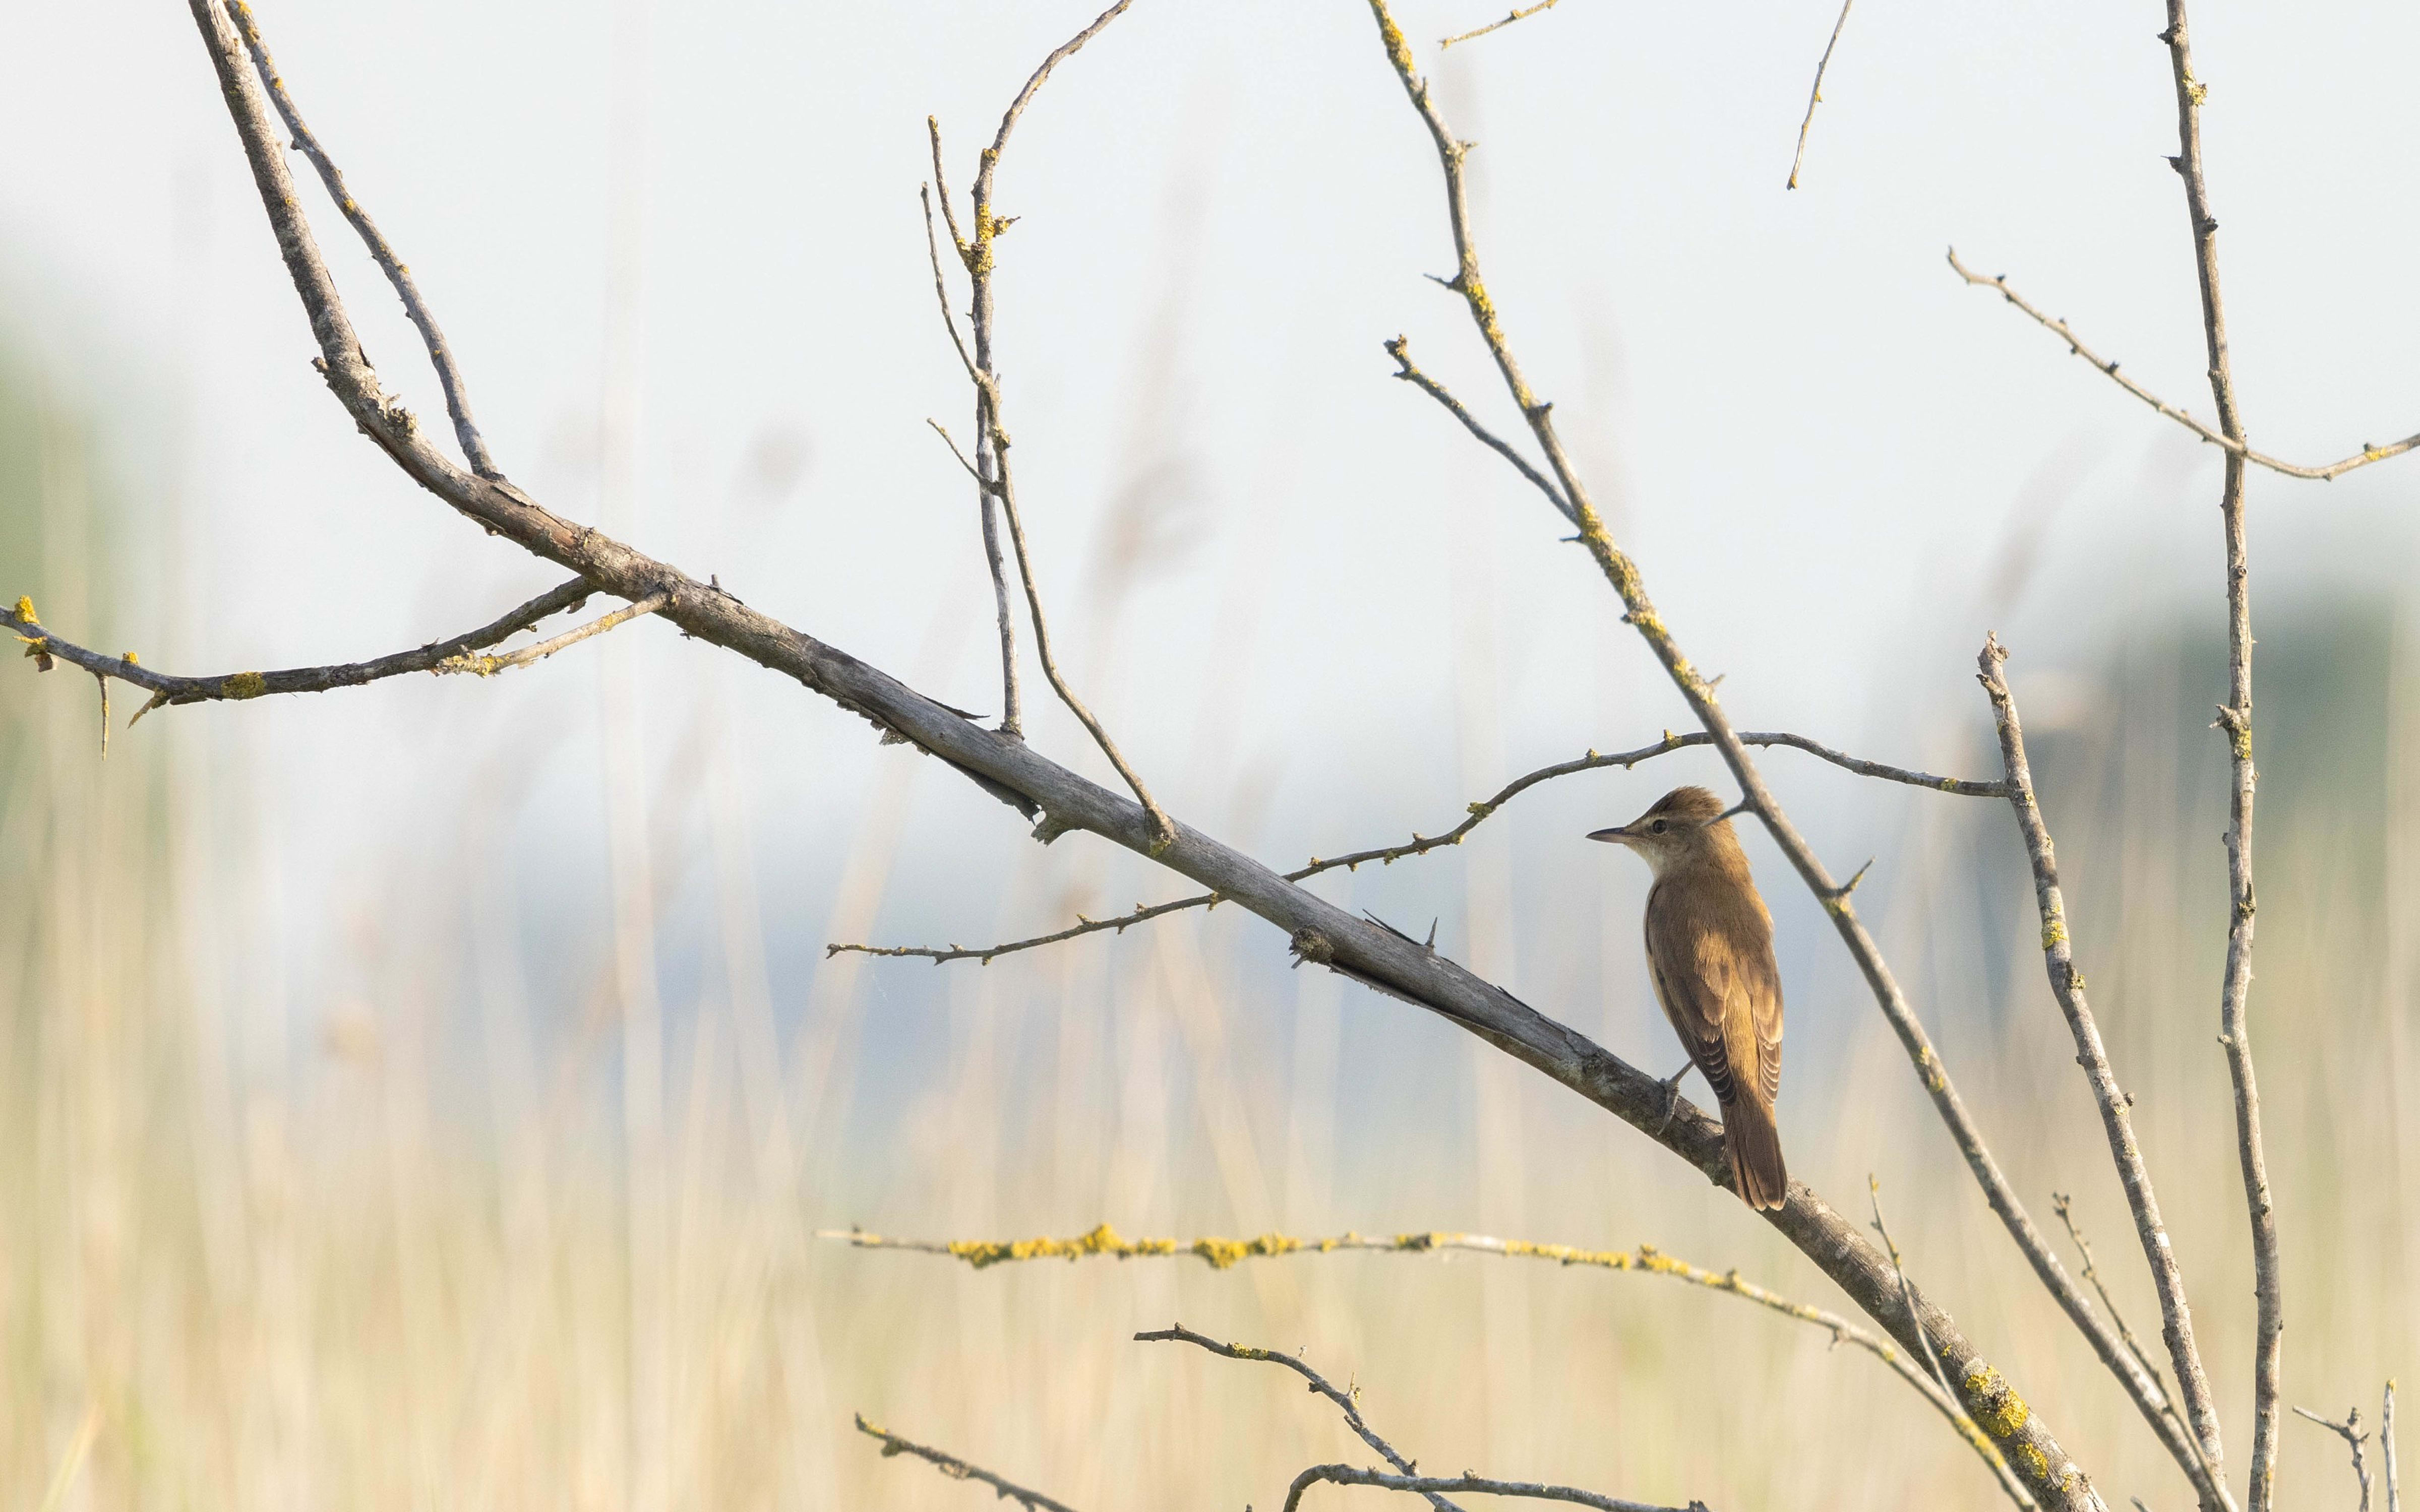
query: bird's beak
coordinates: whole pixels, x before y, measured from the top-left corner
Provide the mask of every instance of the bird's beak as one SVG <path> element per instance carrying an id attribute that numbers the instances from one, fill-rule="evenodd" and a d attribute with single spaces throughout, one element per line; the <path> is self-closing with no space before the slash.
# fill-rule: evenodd
<path id="1" fill-rule="evenodd" d="M 1585 838 L 1592 841 L 1623 844 L 1627 845 L 1635 839 L 1627 826 L 1617 826 L 1589 833 Z"/>

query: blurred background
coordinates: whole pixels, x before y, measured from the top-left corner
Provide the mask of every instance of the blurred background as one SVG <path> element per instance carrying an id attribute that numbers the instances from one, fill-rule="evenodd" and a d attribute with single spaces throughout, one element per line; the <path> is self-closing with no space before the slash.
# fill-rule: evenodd
<path id="1" fill-rule="evenodd" d="M 1605 1116 L 1466 1037 L 1324 974 L 1288 971 L 1283 939 L 1223 909 L 993 963 L 824 959 L 830 941 L 976 945 L 1179 895 L 1172 879 L 1080 835 L 1043 851 L 997 803 L 862 722 L 644 621 L 495 683 L 396 681 L 352 692 L 160 712 L 101 753 L 95 689 L 69 669 L 0 675 L 0 1495 L 22 1507 L 971 1507 L 983 1499 L 850 1429 L 861 1412 L 1084 1508 L 1272 1505 L 1304 1465 L 1368 1457 L 1332 1415 L 1266 1369 L 1127 1340 L 1181 1320 L 1308 1357 L 1422 1462 L 1721 1508 L 1994 1504 L 1980 1468 L 1874 1361 L 1734 1300 L 1649 1277 L 1436 1255 L 1028 1264 L 862 1252 L 814 1236 L 858 1225 L 921 1239 L 1466 1229 L 1594 1248 L 1649 1243 L 1815 1304 L 1846 1305 L 1745 1210 Z M 1576 1 L 1437 57 L 1435 39 L 1500 14 L 1476 4 L 1399 8 L 1472 157 L 1490 283 L 1618 534 L 1741 725 L 1794 730 L 1880 760 L 1993 775 L 1973 656 L 1988 628 L 2011 650 L 2075 931 L 2184 1262 L 2239 1472 L 2248 1455 L 2250 1278 L 2224 1066 L 2214 1041 L 2225 894 L 2217 457 L 1942 265 L 1955 242 L 2168 396 L 2208 409 L 2159 9 L 1872 1 L 1850 18 L 1798 188 L 1783 191 L 1830 0 L 1738 10 Z M 1363 9 L 1145 0 L 1067 64 L 1001 170 L 1000 365 L 1062 662 L 1171 810 L 1277 864 L 1438 831 L 1513 775 L 1646 742 L 1687 718 L 1559 520 L 1420 395 L 1388 378 L 1395 333 L 1494 424 L 1515 427 L 1458 307 L 1435 164 Z M 962 193 L 1000 109 L 1091 5 L 266 4 L 259 12 L 302 107 L 434 301 L 504 470 L 560 510 L 972 710 L 998 705 L 972 494 L 926 417 L 965 436 L 971 401 L 938 323 L 915 191 L 938 115 Z M 180 7 L 18 7 L 0 100 L 0 592 L 148 666 L 211 672 L 366 657 L 483 623 L 559 576 L 471 532 L 364 445 L 330 402 L 189 19 Z M 2289 1399 L 2335 1414 L 2413 1362 L 2420 635 L 2413 482 L 2397 463 L 2328 486 L 2253 477 L 2262 900 L 2253 1019 L 2284 1222 Z M 2402 85 L 2420 12 L 2214 4 L 2194 16 L 2238 373 L 2257 443 L 2302 461 L 2408 433 L 2417 416 L 2400 180 L 2420 102 Z M 1765 759 L 1838 872 L 1876 863 L 1858 896 L 2026 1202 L 2069 1191 L 2131 1321 L 2157 1319 L 2071 1046 L 2041 979 L 2027 875 L 2005 809 Z M 1821 914 L 1759 836 L 1790 996 L 1792 1167 L 1851 1211 L 1871 1174 L 1914 1272 L 2114 1500 L 2185 1504 L 2150 1436 L 2038 1296 Z M 1686 753 L 1531 791 L 1466 845 L 1316 885 L 1416 932 L 1661 1073 L 1679 1059 L 1636 943 L 1643 869 L 1579 841 L 1714 762 Z M 315 185 L 304 192 L 374 361 L 424 416 L 442 413 L 417 343 Z M 2289 1419 L 2298 1504 L 2351 1497 L 2340 1444 Z M 1029 666 L 1036 743 L 1112 779 Z"/>

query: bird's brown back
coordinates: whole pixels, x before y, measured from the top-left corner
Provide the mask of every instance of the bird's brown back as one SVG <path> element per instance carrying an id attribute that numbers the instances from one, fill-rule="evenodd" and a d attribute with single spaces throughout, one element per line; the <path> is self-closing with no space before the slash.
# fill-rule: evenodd
<path id="1" fill-rule="evenodd" d="M 1646 953 L 1658 999 L 1690 1055 L 1724 1106 L 1726 1122 L 1760 1125 L 1754 1144 L 1772 1148 L 1769 1171 L 1743 1170 L 1742 1181 L 1766 1189 L 1745 1196 L 1769 1196 L 1777 1206 L 1783 1182 L 1772 1110 L 1779 1088 L 1783 1020 L 1781 987 L 1773 949 L 1771 918 L 1754 886 L 1745 856 L 1726 821 L 1708 827 L 1701 844 L 1668 866 L 1651 889 L 1644 920 Z M 1734 1139 L 1734 1163 L 1740 1163 L 1739 1140 Z"/>

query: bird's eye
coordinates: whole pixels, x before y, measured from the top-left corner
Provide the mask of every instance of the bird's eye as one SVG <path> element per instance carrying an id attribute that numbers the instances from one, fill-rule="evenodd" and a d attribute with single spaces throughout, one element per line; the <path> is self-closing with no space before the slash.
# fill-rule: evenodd
<path id="1" fill-rule="evenodd" d="M 1653 822 L 1651 827 L 1653 833 L 1661 834 L 1667 831 L 1668 825 L 1666 821 L 1660 819 Z"/>

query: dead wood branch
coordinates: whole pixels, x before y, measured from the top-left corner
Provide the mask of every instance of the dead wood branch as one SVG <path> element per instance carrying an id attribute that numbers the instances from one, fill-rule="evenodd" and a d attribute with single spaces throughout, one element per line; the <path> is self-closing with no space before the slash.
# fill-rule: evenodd
<path id="1" fill-rule="evenodd" d="M 993 1488 L 997 1499 L 1016 1501 L 1030 1512 L 1075 1512 L 1071 1507 L 1045 1494 L 1029 1489 L 946 1452 L 917 1443 L 870 1422 L 860 1412 L 854 1419 L 858 1431 L 880 1441 L 884 1458 L 906 1456 L 924 1460 L 949 1478 L 976 1482 Z"/>
<path id="2" fill-rule="evenodd" d="M 2365 443 L 2360 453 L 2330 464 L 2307 466 L 2288 462 L 2251 448 L 2242 439 L 2212 428 L 2187 411 L 2165 401 L 2120 369 L 2118 362 L 2104 358 L 2082 341 L 2065 320 L 2053 317 L 2013 289 L 2003 275 L 1984 276 L 1972 271 L 1951 248 L 1947 255 L 1949 265 L 1967 284 L 1997 289 L 2006 301 L 2063 340 L 2075 354 L 2152 409 L 2233 455 L 2281 474 L 2301 479 L 2329 481 L 2360 468 L 2420 448 L 2420 433 L 2381 446 Z"/>
<path id="3" fill-rule="evenodd" d="M 1500 19 L 1474 29 L 1440 39 L 1439 48 L 1441 53 L 1456 44 L 1485 36 L 1537 14 L 1554 8 L 1560 0 L 1538 0 L 1535 4 L 1523 8 L 1516 8 Z"/>
<path id="4" fill-rule="evenodd" d="M 1458 843 L 1513 797 L 1538 783 L 1578 773 L 1612 767 L 1629 768 L 1648 759 L 1680 749 L 1713 745 L 1713 736 L 1699 731 L 1678 735 L 1668 731 L 1661 741 L 1635 750 L 1606 755 L 1591 751 L 1582 758 L 1541 768 L 1513 780 L 1488 799 L 1468 804 L 1465 820 L 1435 837 L 1415 833 L 1407 843 L 1361 851 L 1336 857 L 1314 857 L 1305 866 L 1282 874 L 1295 883 L 1340 868 L 1350 870 L 1371 863 L 1386 865 Z M 828 943 L 827 955 L 847 952 L 945 962 L 974 959 L 987 964 L 992 959 L 1105 931 L 1123 933 L 1127 927 L 1196 907 L 1213 907 L 1223 900 L 1215 894 L 1202 894 L 1154 905 L 1137 904 L 1131 913 L 1103 919 L 1079 918 L 1077 925 L 1046 934 L 983 948 L 878 947 L 856 943 Z M 1801 735 L 1784 732 L 1745 732 L 1737 737 L 1745 745 L 1798 748 L 1856 774 L 1959 795 L 2004 796 L 2004 783 L 1940 777 L 1850 756 Z"/>
<path id="5" fill-rule="evenodd" d="M 1339 1389 L 1301 1359 L 1253 1347 L 1217 1341 L 1176 1323 L 1166 1330 L 1136 1333 L 1135 1342 L 1186 1342 L 1230 1360 L 1270 1363 L 1293 1371 L 1305 1380 L 1309 1390 L 1326 1398 L 1337 1407 L 1350 1428 L 1402 1475 L 1417 1475 L 1417 1463 L 1405 1458 L 1366 1424 L 1357 1408 L 1358 1388 Z M 1421 1493 L 1440 1511 L 1457 1505 L 1434 1490 Z"/>
<path id="6" fill-rule="evenodd" d="M 2208 1409 L 2208 1389 L 2182 1276 L 2132 1122 L 2133 1099 L 2118 1082 L 2086 996 L 2085 977 L 2075 964 L 2053 842 L 2033 787 L 2020 716 L 2004 676 L 2006 650 L 1989 635 L 1978 659 L 1978 678 L 1993 706 L 2011 807 L 2029 859 L 2040 920 L 2040 940 L 2052 993 L 2066 1020 L 2101 1117 L 2110 1150 L 2160 1302 L 2164 1331 L 2178 1381 L 2196 1382 L 2204 1396 L 2197 1401 L 2190 1385 L 2184 1393 L 2188 1413 Z M 2221 1479 L 2216 1460 L 2205 1458 L 2204 1469 L 2212 1482 Z M 2139 1361 L 2142 1352 L 2121 1324 L 2121 1336 Z M 2056 1204 L 2075 1233 L 2063 1197 Z"/>
<path id="7" fill-rule="evenodd" d="M 597 590 L 582 579 L 574 579 L 519 607 L 486 626 L 409 651 L 367 661 L 262 672 L 244 671 L 210 676 L 176 676 L 141 666 L 132 653 L 112 656 L 69 642 L 37 623 L 30 601 L 21 598 L 14 609 L 0 610 L 0 624 L 16 632 L 31 650 L 70 662 L 103 678 L 116 678 L 154 695 L 134 717 L 159 706 L 217 701 L 241 701 L 273 694 L 322 692 L 410 673 L 458 670 L 450 664 L 529 628 L 546 618 L 576 608 Z M 593 626 L 547 645 L 555 648 L 597 630 Z"/>
<path id="8" fill-rule="evenodd" d="M 1792 166 L 1785 188 L 1793 191 L 1797 187 L 1813 116 L 1823 99 L 1822 88 L 1828 67 L 1854 0 L 1845 0 L 1815 73 L 1808 102 L 1798 135 Z"/>
<path id="9" fill-rule="evenodd" d="M 2012 1484 L 2005 1458 L 1961 1408 L 1955 1396 L 1895 1343 L 1832 1312 L 1788 1298 L 1743 1278 L 1736 1269 L 1718 1273 L 1697 1266 L 1644 1243 L 1634 1251 L 1598 1250 L 1461 1232 L 1419 1231 L 1386 1236 L 1345 1235 L 1305 1239 L 1272 1233 L 1243 1240 L 1125 1238 L 1105 1224 L 1081 1236 L 1012 1241 L 937 1241 L 893 1238 L 855 1229 L 818 1231 L 818 1238 L 845 1242 L 856 1248 L 943 1255 L 980 1270 L 1001 1264 L 1046 1259 L 1194 1257 L 1220 1271 L 1248 1260 L 1345 1253 L 1416 1255 L 1466 1253 L 1659 1276 L 1738 1298 L 1830 1334 L 1832 1348 L 1850 1344 L 1887 1365 L 1962 1436 L 2005 1486 Z M 2021 1506 L 2035 1504 L 2019 1484 L 2013 1494 Z"/>
<path id="10" fill-rule="evenodd" d="M 1535 394 L 1514 356 L 1481 272 L 1467 199 L 1465 162 L 1471 146 L 1456 137 L 1438 108 L 1385 0 L 1369 0 L 1384 49 L 1408 100 L 1427 130 L 1440 164 L 1457 270 L 1444 285 L 1460 296 L 1510 394 L 1543 452 L 1583 545 L 1625 606 L 1625 619 L 1640 635 L 1716 746 L 1752 810 L 1828 913 L 1988 1201 L 2035 1271 L 2190 1477 L 2200 1468 L 2189 1446 L 2168 1442 L 2167 1425 L 2157 1410 L 2154 1389 L 2073 1282 L 2013 1191 L 1883 955 L 1848 898 L 1766 786 L 1707 681 L 1681 651 L 1649 596 L 1637 564 L 1614 543 L 1555 429 L 1551 405 Z M 2091 1499 L 2088 1480 L 2065 1453 L 2015 1443 L 1995 1434 L 2003 1452 L 2028 1467 L 2034 1488 L 2062 1507 L 2086 1508 Z M 1994 1415 L 1977 1410 L 1976 1420 L 1991 1429 Z M 1866 1308 L 1879 1322 L 1890 1314 Z"/>
<path id="11" fill-rule="evenodd" d="M 2208 90 L 2192 69 L 2185 0 L 2166 0 L 2168 25 L 2161 35 L 2169 51 L 2179 120 L 2180 153 L 2171 161 L 2181 180 L 2200 292 L 2209 378 L 2221 433 L 2240 448 L 2227 453 L 2220 501 L 2226 564 L 2229 664 L 2227 701 L 2218 710 L 2229 749 L 2231 788 L 2226 846 L 2231 903 L 2221 1001 L 2221 1036 L 2233 1086 L 2239 1156 L 2251 1230 L 2255 1275 L 2254 1438 L 2248 1489 L 2249 1512 L 2269 1512 L 2274 1504 L 2284 1325 L 2279 1242 L 2261 1133 L 2259 1101 L 2247 1025 L 2255 929 L 2254 851 L 2255 765 L 2248 553 L 2245 526 L 2245 436 L 2232 377 L 2214 236 L 2218 224 L 2210 207 L 2200 135 L 2200 108 Z M 2195 1428 L 2211 1479 L 2224 1487 L 2224 1458 L 2214 1397 L 2195 1358 L 2189 1363 L 2172 1337 L 2183 1405 Z"/>

